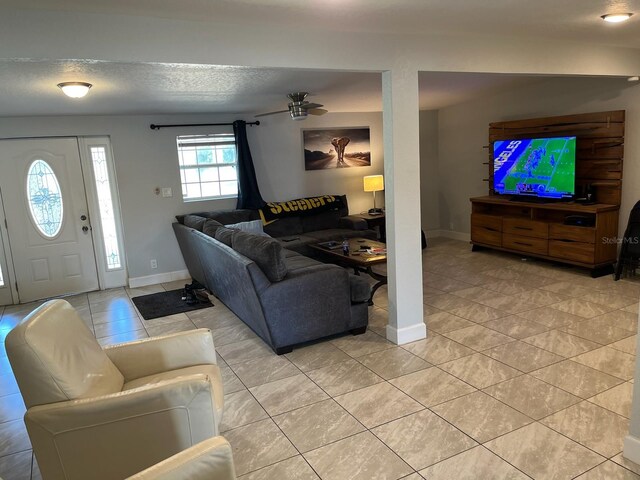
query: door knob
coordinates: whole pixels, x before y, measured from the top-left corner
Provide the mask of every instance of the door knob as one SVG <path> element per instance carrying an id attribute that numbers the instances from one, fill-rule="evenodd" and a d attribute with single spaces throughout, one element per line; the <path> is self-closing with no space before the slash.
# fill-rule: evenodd
<path id="1" fill-rule="evenodd" d="M 86 233 L 87 232 L 89 231 L 89 227 L 87 226 L 83 226 L 82 229 L 82 231 Z"/>
<path id="2" fill-rule="evenodd" d="M 82 214 L 80 218 L 82 221 L 86 221 L 87 220 L 87 216 L 83 214 L 83 216 Z"/>

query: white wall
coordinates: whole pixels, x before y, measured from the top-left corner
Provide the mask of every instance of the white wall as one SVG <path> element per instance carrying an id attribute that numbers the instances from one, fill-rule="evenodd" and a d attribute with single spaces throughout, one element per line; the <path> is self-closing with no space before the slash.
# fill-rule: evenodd
<path id="1" fill-rule="evenodd" d="M 373 207 L 372 193 L 363 191 L 363 176 L 383 173 L 382 113 L 330 113 L 323 116 L 310 117 L 300 122 L 292 121 L 288 115 L 283 114 L 261 119 L 261 125 L 249 133 L 250 144 L 262 195 L 266 201 L 279 201 L 313 195 L 347 193 L 350 213 L 360 213 Z M 371 166 L 354 168 L 305 171 L 303 159 L 302 138 L 301 129 L 328 127 L 359 127 L 370 127 L 371 145 Z M 383 192 L 377 192 L 376 205 L 383 206 Z"/>
<path id="2" fill-rule="evenodd" d="M 170 116 L 113 116 L 0 118 L 0 131 L 3 138 L 21 138 L 28 137 L 106 135 L 111 137 L 122 210 L 126 253 L 130 278 L 177 271 L 185 268 L 171 225 L 175 215 L 197 211 L 235 208 L 235 200 L 226 200 L 186 203 L 182 200 L 175 139 L 180 134 L 206 133 L 232 127 L 206 127 L 163 129 L 155 132 L 149 128 L 149 124 L 206 123 L 230 122 L 240 117 L 227 115 L 192 115 Z M 331 193 L 347 193 L 351 212 L 356 213 L 370 208 L 371 195 L 362 191 L 362 176 L 383 171 L 382 150 L 381 113 L 352 114 L 342 113 L 296 122 L 284 115 L 266 120 L 259 127 L 248 127 L 248 137 L 262 194 L 266 200 L 285 200 L 301 196 Z M 304 172 L 300 129 L 323 126 L 370 126 L 372 142 L 372 166 L 368 167 Z M 173 198 L 163 198 L 154 194 L 155 187 L 172 187 Z M 157 259 L 158 269 L 150 269 L 150 259 Z"/>
<path id="3" fill-rule="evenodd" d="M 438 111 L 420 111 L 420 169 L 421 191 L 421 222 L 422 228 L 426 233 L 436 231 L 441 228 L 439 206 L 440 199 L 439 178 L 438 149 Z"/>
<path id="4" fill-rule="evenodd" d="M 438 117 L 438 153 L 440 196 L 440 223 L 442 229 L 466 233 L 470 231 L 470 208 L 469 197 L 488 194 L 488 185 L 481 180 L 488 177 L 487 165 L 481 165 L 487 158 L 487 150 L 481 147 L 488 144 L 488 126 L 489 122 L 614 110 L 626 110 L 625 156 L 624 160 L 622 202 L 620 214 L 620 233 L 624 231 L 630 210 L 640 196 L 640 83 L 630 83 L 623 79 L 599 78 L 555 78 L 512 89 L 496 95 L 485 97 L 440 110 Z"/>

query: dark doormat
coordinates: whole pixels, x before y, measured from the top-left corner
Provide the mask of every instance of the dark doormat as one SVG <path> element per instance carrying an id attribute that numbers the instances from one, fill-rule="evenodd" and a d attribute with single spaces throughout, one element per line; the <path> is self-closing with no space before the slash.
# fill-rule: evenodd
<path id="1" fill-rule="evenodd" d="M 190 305 L 184 300 L 182 300 L 183 294 L 183 289 L 174 290 L 135 297 L 131 299 L 145 320 L 147 320 L 205 308 L 213 306 L 209 300 L 201 300 L 197 303 Z"/>

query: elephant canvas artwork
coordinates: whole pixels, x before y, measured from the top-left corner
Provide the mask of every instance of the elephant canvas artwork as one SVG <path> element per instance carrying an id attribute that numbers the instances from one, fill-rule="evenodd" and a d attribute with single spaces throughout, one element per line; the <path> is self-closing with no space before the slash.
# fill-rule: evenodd
<path id="1" fill-rule="evenodd" d="M 302 130 L 304 154 L 305 170 L 316 170 L 338 168 L 371 166 L 370 131 L 369 127 L 351 128 L 315 129 Z"/>

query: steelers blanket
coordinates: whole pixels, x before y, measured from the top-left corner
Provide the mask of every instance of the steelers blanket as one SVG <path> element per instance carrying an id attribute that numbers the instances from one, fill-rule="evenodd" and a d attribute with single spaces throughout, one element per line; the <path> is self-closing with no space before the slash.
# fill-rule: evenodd
<path id="1" fill-rule="evenodd" d="M 303 198 L 282 202 L 268 202 L 264 207 L 259 210 L 260 216 L 264 225 L 266 225 L 281 218 L 295 216 L 312 215 L 325 211 L 338 209 L 344 206 L 343 198 L 339 196 L 327 195 Z"/>

